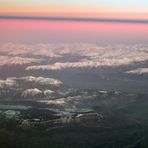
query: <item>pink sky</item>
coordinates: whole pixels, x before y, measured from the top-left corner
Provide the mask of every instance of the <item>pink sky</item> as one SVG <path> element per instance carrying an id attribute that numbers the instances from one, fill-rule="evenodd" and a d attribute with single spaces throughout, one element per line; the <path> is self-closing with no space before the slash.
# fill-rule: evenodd
<path id="1" fill-rule="evenodd" d="M 119 42 L 123 43 L 125 42 L 138 43 L 144 42 L 147 43 L 148 41 L 148 25 L 144 24 L 135 24 L 123 23 L 125 24 L 119 23 L 109 23 L 81 22 L 77 22 L 55 21 L 44 21 L 22 20 L 0 20 L 0 27 L 1 37 L 0 41 L 2 42 L 6 42 L 10 41 L 15 42 L 57 42 L 55 41 L 62 42 L 84 42 L 113 43 Z"/>

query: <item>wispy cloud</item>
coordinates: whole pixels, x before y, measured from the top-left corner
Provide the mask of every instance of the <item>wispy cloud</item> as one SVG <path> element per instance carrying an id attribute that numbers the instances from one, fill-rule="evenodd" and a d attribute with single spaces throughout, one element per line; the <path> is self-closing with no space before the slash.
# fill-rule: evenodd
<path id="1" fill-rule="evenodd" d="M 24 91 L 23 90 L 22 96 L 25 97 L 29 96 L 33 97 L 38 95 L 43 93 L 42 92 L 42 91 L 36 88 L 32 88 L 34 89 L 28 89 Z"/>
<path id="2" fill-rule="evenodd" d="M 16 56 L 15 57 L 7 56 L 0 56 L 0 66 L 9 65 L 21 65 L 35 63 L 39 63 L 43 60 L 39 59 L 33 58 L 28 58 Z"/>
<path id="3" fill-rule="evenodd" d="M 138 74 L 136 75 L 148 74 L 148 68 L 139 68 L 132 70 L 125 72 L 125 73 L 130 74 Z"/>
<path id="4" fill-rule="evenodd" d="M 60 53 L 74 56 L 81 55 L 82 58 L 79 60 L 72 62 L 56 62 L 53 64 L 28 66 L 26 69 L 27 70 L 59 70 L 69 68 L 95 68 L 103 66 L 117 66 L 133 64 L 133 63 L 138 62 L 148 61 L 148 49 L 146 45 L 128 45 L 106 46 L 102 47 L 95 45 L 91 45 L 91 44 L 86 46 L 79 44 L 79 48 L 76 48 L 74 44 L 73 46 L 75 47 L 69 47 L 65 48 L 65 47 L 61 49 Z"/>
<path id="5" fill-rule="evenodd" d="M 35 83 L 39 85 L 44 85 L 55 86 L 59 86 L 63 84 L 63 82 L 59 80 L 51 78 L 39 77 L 29 76 L 25 76 L 27 77 L 21 77 L 17 79 L 22 80 L 23 80 L 27 82 L 31 82 Z"/>
<path id="6" fill-rule="evenodd" d="M 16 87 L 18 85 L 16 81 L 10 78 L 5 79 L 7 80 L 0 80 L 0 88 L 7 88 Z"/>
<path id="7" fill-rule="evenodd" d="M 25 20 L 23 19 L 32 20 L 41 20 L 56 21 L 72 21 L 87 22 L 108 22 L 123 23 L 135 23 L 148 24 L 148 20 L 134 19 L 118 19 L 102 18 L 87 18 L 71 17 L 42 17 L 44 16 L 40 17 L 36 16 L 35 17 L 31 16 L 0 16 L 0 19 L 16 19 Z"/>
<path id="8" fill-rule="evenodd" d="M 144 44 L 134 45 L 118 45 L 100 46 L 96 44 L 83 43 L 79 43 L 63 44 L 65 43 L 57 44 L 36 44 L 32 45 L 26 44 L 21 44 L 7 43 L 0 46 L 1 49 L 0 52 L 4 55 L 0 56 L 0 65 L 25 64 L 29 64 L 29 66 L 25 69 L 28 70 L 60 70 L 70 68 L 97 68 L 103 66 L 116 66 L 127 65 L 132 64 L 136 62 L 143 62 L 148 61 L 148 45 Z M 64 57 L 74 57 L 74 60 L 69 60 Z M 53 58 L 53 63 L 49 62 L 49 58 Z"/>
<path id="9" fill-rule="evenodd" d="M 39 56 L 54 57 L 59 57 L 61 56 L 57 53 L 59 52 L 54 51 L 54 47 L 55 48 L 58 46 L 54 44 L 27 44 L 8 43 L 5 43 L 0 45 L 0 50 L 1 48 L 0 52 L 9 56 L 26 56 L 30 55 L 35 56 Z"/>

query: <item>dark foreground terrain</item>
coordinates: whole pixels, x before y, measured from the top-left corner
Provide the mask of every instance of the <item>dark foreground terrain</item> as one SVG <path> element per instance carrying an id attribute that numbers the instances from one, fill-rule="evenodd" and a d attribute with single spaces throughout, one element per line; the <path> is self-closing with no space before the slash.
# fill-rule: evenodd
<path id="1" fill-rule="evenodd" d="M 108 105 L 100 105 L 95 106 L 93 111 L 84 112 L 80 112 L 74 113 L 70 115 L 59 115 L 54 112 L 44 108 L 41 109 L 41 105 L 36 108 L 33 107 L 26 110 L 15 110 L 15 112 L 20 111 L 19 115 L 13 113 L 14 110 L 9 111 L 5 109 L 1 110 L 0 123 L 0 148 L 147 148 L 148 146 L 148 100 L 147 95 L 141 94 L 137 94 L 136 96 L 132 97 L 132 101 L 126 102 L 126 99 L 121 101 L 121 96 L 116 94 L 116 98 L 112 96 L 116 101 L 116 104 L 109 104 L 109 97 L 104 100 L 108 101 Z M 37 104 L 32 103 L 32 106 L 35 105 L 37 106 Z M 30 103 L 27 101 L 26 105 Z"/>

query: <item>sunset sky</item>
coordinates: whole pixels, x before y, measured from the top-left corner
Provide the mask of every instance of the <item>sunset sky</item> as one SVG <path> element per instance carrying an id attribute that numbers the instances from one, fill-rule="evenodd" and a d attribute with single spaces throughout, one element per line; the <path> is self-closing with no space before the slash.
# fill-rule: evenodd
<path id="1" fill-rule="evenodd" d="M 63 17 L 87 17 L 91 18 L 95 17 L 102 18 L 117 18 L 144 19 L 148 19 L 148 1 L 146 0 L 0 0 L 0 14 L 1 16 L 5 15 L 20 16 L 45 16 L 56 17 L 54 16 Z"/>
<path id="2" fill-rule="evenodd" d="M 27 43 L 52 42 L 85 42 L 110 43 L 147 43 L 148 35 L 148 0 L 0 0 L 0 29 L 1 35 L 0 42 L 23 42 Z"/>

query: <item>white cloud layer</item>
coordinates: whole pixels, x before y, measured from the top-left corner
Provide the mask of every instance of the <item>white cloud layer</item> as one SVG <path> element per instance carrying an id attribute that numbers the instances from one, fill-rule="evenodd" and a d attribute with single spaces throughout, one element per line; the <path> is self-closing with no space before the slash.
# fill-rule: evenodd
<path id="1" fill-rule="evenodd" d="M 5 79 L 7 80 L 0 80 L 0 88 L 5 88 L 16 87 L 17 86 L 17 82 L 14 80 L 10 78 Z"/>
<path id="2" fill-rule="evenodd" d="M 37 102 L 48 104 L 61 105 L 62 105 L 62 106 L 66 104 L 65 100 L 62 98 L 61 99 L 49 100 L 41 100 Z"/>
<path id="3" fill-rule="evenodd" d="M 132 70 L 131 70 L 124 73 L 133 74 L 141 75 L 144 74 L 148 74 L 148 68 L 139 68 Z"/>
<path id="4" fill-rule="evenodd" d="M 34 89 L 28 89 L 24 91 L 23 90 L 22 96 L 24 97 L 28 97 L 29 96 L 33 97 L 37 95 L 42 94 L 42 91 L 36 88 L 32 88 Z"/>
<path id="5" fill-rule="evenodd" d="M 79 47 L 72 45 L 75 47 L 69 47 L 71 48 L 65 47 L 58 52 L 61 54 L 76 55 L 74 56 L 79 55 L 83 57 L 79 60 L 74 62 L 55 62 L 54 64 L 42 65 L 29 66 L 25 69 L 28 70 L 59 70 L 69 68 L 95 68 L 103 66 L 117 66 L 133 64 L 133 63 L 138 62 L 148 61 L 148 47 L 145 45 L 134 45 L 129 46 L 125 45 L 107 46 L 101 47 L 96 45 L 86 44 L 86 46 L 83 45 L 85 44 L 79 44 Z"/>
<path id="6" fill-rule="evenodd" d="M 60 98 L 52 100 L 40 100 L 36 101 L 39 102 L 47 104 L 51 104 L 61 106 L 67 107 L 71 107 L 71 106 L 79 104 L 82 100 L 83 101 L 87 104 L 86 102 L 89 100 L 92 101 L 94 97 L 96 97 L 94 94 L 93 96 L 87 95 L 79 95 L 75 96 L 69 96 L 64 98 Z"/>
<path id="7" fill-rule="evenodd" d="M 21 77 L 17 79 L 22 80 L 23 80 L 27 82 L 31 82 L 36 83 L 42 85 L 46 85 L 59 86 L 63 84 L 63 82 L 59 80 L 51 78 L 39 77 L 29 76 L 25 76 L 27 77 Z"/>
<path id="8" fill-rule="evenodd" d="M 27 89 L 22 92 L 21 96 L 25 97 L 23 98 L 30 97 L 36 97 L 34 96 L 39 97 L 37 96 L 42 95 L 42 97 L 45 96 L 47 98 L 53 98 L 53 94 L 54 96 L 55 92 L 51 90 L 41 90 L 37 88 L 30 88 L 32 89 Z"/>
<path id="9" fill-rule="evenodd" d="M 56 44 L 23 44 L 9 43 L 5 43 L 0 46 L 1 52 L 6 54 L 10 56 L 19 56 L 26 55 L 24 56 L 31 55 L 43 56 L 52 57 L 60 57 L 60 56 L 57 51 L 57 54 L 54 49 L 58 47 L 57 46 Z"/>
<path id="10" fill-rule="evenodd" d="M 47 89 L 49 90 L 44 90 L 44 92 L 43 92 L 46 97 L 48 97 L 52 96 L 55 92 L 54 91 Z"/>
<path id="11" fill-rule="evenodd" d="M 28 64 L 35 63 L 39 63 L 43 60 L 39 59 L 33 58 L 17 57 L 5 56 L 0 56 L 0 66 L 9 65 L 19 65 Z"/>
<path id="12" fill-rule="evenodd" d="M 43 57 L 56 58 L 61 57 L 65 57 L 65 55 L 79 57 L 78 60 L 76 57 L 75 61 L 71 62 L 64 60 L 64 62 L 60 61 L 58 61 L 52 64 L 38 65 L 32 65 L 27 67 L 27 70 L 59 70 L 67 68 L 88 68 L 104 66 L 115 66 L 126 65 L 131 64 L 135 62 L 139 62 L 148 61 L 148 45 L 144 44 L 134 45 L 118 45 L 100 46 L 96 44 L 81 43 L 61 44 L 23 44 L 5 43 L 7 44 L 2 44 L 0 47 L 0 51 L 3 55 L 4 56 L 0 56 L 0 65 L 13 64 L 27 64 L 36 62 L 34 63 L 40 63 Z M 28 57 L 28 55 L 33 58 L 25 58 L 23 57 Z"/>

